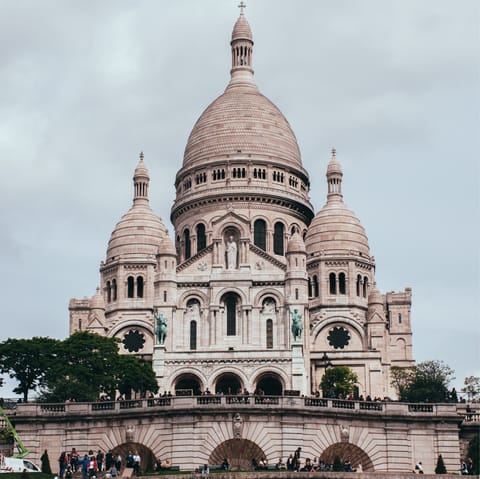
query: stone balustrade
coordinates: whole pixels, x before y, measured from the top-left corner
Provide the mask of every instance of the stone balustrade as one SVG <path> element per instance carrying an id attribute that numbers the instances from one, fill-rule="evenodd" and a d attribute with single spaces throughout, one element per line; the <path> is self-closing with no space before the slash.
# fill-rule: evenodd
<path id="1" fill-rule="evenodd" d="M 18 403 L 15 416 L 47 416 L 88 414 L 90 415 L 119 414 L 133 410 L 141 410 L 146 411 L 154 409 L 166 410 L 199 409 L 245 409 L 252 408 L 293 410 L 304 409 L 313 411 L 317 410 L 357 414 L 380 415 L 419 416 L 457 415 L 457 404 L 448 403 L 442 404 L 414 404 L 395 402 L 372 402 L 345 400 L 330 398 L 279 396 L 245 396 L 203 395 L 201 396 L 177 396 L 115 401 L 102 401 L 87 403 L 76 402 L 56 403 Z M 480 421 L 480 414 L 476 413 L 465 417 L 466 421 Z"/>

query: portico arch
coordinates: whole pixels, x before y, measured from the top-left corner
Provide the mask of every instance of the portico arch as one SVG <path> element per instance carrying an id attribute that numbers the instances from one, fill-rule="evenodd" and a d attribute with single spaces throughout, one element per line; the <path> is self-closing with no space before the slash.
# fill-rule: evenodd
<path id="1" fill-rule="evenodd" d="M 261 393 L 267 396 L 282 396 L 284 387 L 283 383 L 279 375 L 273 372 L 265 372 L 258 377 L 255 386 L 255 390 L 258 394 L 261 390 Z"/>
<path id="2" fill-rule="evenodd" d="M 196 375 L 187 373 L 188 374 L 183 374 L 176 379 L 174 387 L 175 391 L 182 390 L 192 390 L 193 395 L 200 395 L 203 389 L 202 382 Z"/>
<path id="3" fill-rule="evenodd" d="M 367 453 L 359 447 L 348 442 L 340 442 L 333 444 L 323 451 L 319 459 L 328 464 L 333 464 L 335 456 L 339 457 L 342 463 L 348 459 L 353 469 L 356 469 L 360 463 L 361 464 L 364 472 L 370 472 L 374 471 L 373 463 Z"/>
<path id="4" fill-rule="evenodd" d="M 221 464 L 226 457 L 228 459 L 231 469 L 238 470 L 247 470 L 252 468 L 252 461 L 254 458 L 258 464 L 266 456 L 263 450 L 256 444 L 250 440 L 238 438 L 239 439 L 230 439 L 223 442 L 214 449 L 209 458 L 209 464 Z"/>
<path id="5" fill-rule="evenodd" d="M 140 455 L 140 472 L 153 472 L 155 469 L 155 464 L 157 459 L 151 449 L 144 445 L 140 443 L 131 441 L 132 442 L 126 442 L 117 446 L 112 449 L 113 458 L 116 458 L 119 454 L 122 458 L 122 469 L 127 465 L 125 463 L 127 455 L 134 453 Z"/>
<path id="6" fill-rule="evenodd" d="M 235 374 L 231 373 L 224 373 L 217 378 L 215 385 L 215 393 L 221 393 L 227 395 L 235 395 L 239 393 L 244 387 L 240 377 Z"/>

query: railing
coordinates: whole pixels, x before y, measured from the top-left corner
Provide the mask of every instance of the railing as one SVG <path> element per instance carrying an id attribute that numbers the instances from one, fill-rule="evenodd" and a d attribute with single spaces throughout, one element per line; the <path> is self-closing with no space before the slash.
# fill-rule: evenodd
<path id="1" fill-rule="evenodd" d="M 86 415 L 117 414 L 127 414 L 132 411 L 159 409 L 168 410 L 219 409 L 248 409 L 276 407 L 288 410 L 301 409 L 313 411 L 318 410 L 335 412 L 339 414 L 398 415 L 430 416 L 435 415 L 447 415 L 455 419 L 463 416 L 467 422 L 480 422 L 480 414 L 472 410 L 469 415 L 465 414 L 464 408 L 454 403 L 446 404 L 412 404 L 393 401 L 388 402 L 378 401 L 373 402 L 328 398 L 297 396 L 217 395 L 213 394 L 197 396 L 173 396 L 143 399 L 112 401 L 100 401 L 91 403 L 69 402 L 59 404 L 41 403 L 19 403 L 16 412 L 16 417 L 31 416 L 42 416 L 78 414 Z"/>
<path id="2" fill-rule="evenodd" d="M 417 412 L 426 413 L 433 413 L 434 411 L 434 405 L 432 404 L 409 404 L 408 407 L 408 411 L 410 412 L 414 412 L 419 413 Z"/>

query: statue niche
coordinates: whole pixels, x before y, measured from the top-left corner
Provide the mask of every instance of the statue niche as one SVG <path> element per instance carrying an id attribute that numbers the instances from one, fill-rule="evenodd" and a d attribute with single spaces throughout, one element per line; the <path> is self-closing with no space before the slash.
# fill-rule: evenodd
<path id="1" fill-rule="evenodd" d="M 237 269 L 238 261 L 238 244 L 235 233 L 231 231 L 228 231 L 225 236 L 225 262 L 227 270 L 233 270 Z"/>

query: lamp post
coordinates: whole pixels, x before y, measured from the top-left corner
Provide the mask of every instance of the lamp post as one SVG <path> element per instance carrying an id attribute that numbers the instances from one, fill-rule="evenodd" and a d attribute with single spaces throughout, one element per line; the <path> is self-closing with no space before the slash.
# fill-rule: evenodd
<path id="1" fill-rule="evenodd" d="M 332 363 L 326 351 L 325 353 L 324 351 L 321 361 L 324 367 L 325 371 L 330 367 L 332 367 Z"/>

